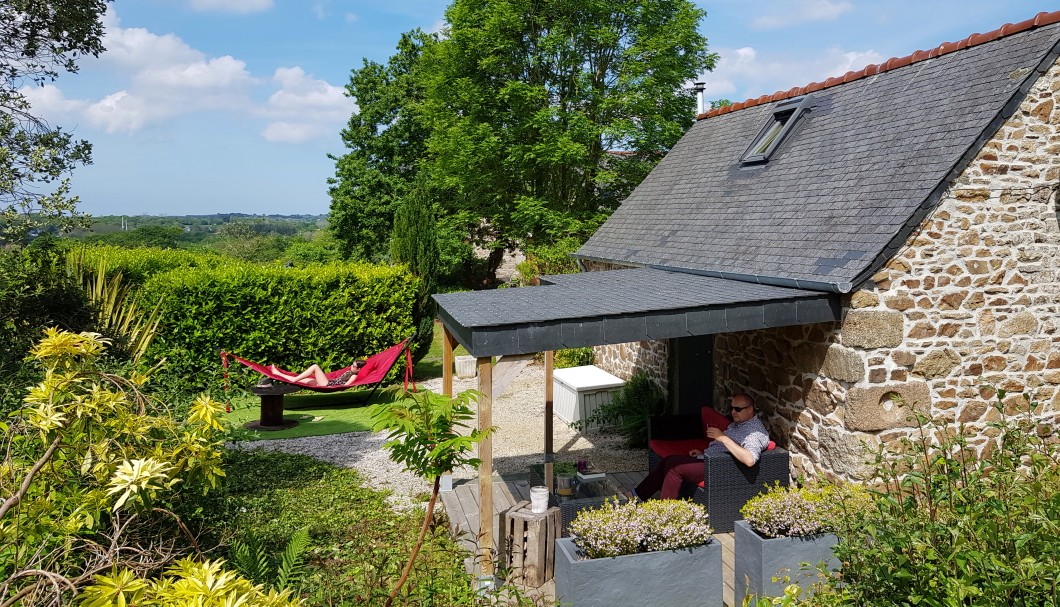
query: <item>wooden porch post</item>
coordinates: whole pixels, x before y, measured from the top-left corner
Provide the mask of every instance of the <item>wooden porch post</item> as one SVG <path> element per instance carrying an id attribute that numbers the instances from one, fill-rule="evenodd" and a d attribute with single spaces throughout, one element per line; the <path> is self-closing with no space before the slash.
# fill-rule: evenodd
<path id="1" fill-rule="evenodd" d="M 443 377 L 442 394 L 448 397 L 453 397 L 454 351 L 457 343 L 455 339 L 443 323 Z"/>
<path id="2" fill-rule="evenodd" d="M 493 559 L 494 540 L 493 535 L 494 518 L 493 509 L 492 476 L 493 472 L 492 459 L 492 436 L 488 436 L 479 443 L 478 455 L 481 462 L 478 470 L 479 484 L 479 531 L 478 535 L 480 563 L 480 571 L 483 576 L 492 576 L 494 572 Z M 492 427 L 492 402 L 493 398 L 492 365 L 491 357 L 478 357 L 476 361 L 478 369 L 478 389 L 481 394 L 478 401 L 477 410 L 478 429 L 484 431 Z"/>
<path id="3" fill-rule="evenodd" d="M 544 482 L 550 493 L 553 489 L 553 464 L 554 460 L 553 445 L 553 409 L 554 405 L 553 384 L 554 351 L 545 351 L 545 373 L 544 377 L 545 385 L 544 453 Z"/>

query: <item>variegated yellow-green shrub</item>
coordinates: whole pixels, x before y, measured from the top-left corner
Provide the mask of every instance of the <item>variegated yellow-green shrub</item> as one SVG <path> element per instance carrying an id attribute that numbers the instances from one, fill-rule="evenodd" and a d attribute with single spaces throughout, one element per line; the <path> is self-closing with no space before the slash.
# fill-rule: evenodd
<path id="1" fill-rule="evenodd" d="M 49 328 L 30 354 L 44 367 L 44 380 L 28 389 L 23 408 L 1 427 L 3 438 L 0 482 L 0 604 L 66 604 L 98 574 L 132 575 L 134 579 L 164 566 L 186 553 L 196 544 L 169 509 L 187 495 L 215 489 L 224 473 L 221 466 L 222 444 L 221 405 L 203 396 L 193 402 L 187 421 L 178 422 L 168 415 L 150 415 L 142 390 L 149 377 L 145 374 L 123 377 L 103 372 L 94 362 L 106 349 L 106 341 L 91 333 L 76 334 Z"/>
<path id="2" fill-rule="evenodd" d="M 182 607 L 192 605 L 199 607 L 285 607 L 298 604 L 298 600 L 290 598 L 290 591 L 265 590 L 259 585 L 255 585 L 231 571 L 225 570 L 223 560 L 198 562 L 188 559 L 182 559 L 168 569 L 166 575 L 156 580 L 139 579 L 129 570 L 116 571 L 108 574 L 95 576 L 94 583 L 85 589 L 79 597 L 79 607 L 108 607 L 125 605 L 143 607 Z"/>

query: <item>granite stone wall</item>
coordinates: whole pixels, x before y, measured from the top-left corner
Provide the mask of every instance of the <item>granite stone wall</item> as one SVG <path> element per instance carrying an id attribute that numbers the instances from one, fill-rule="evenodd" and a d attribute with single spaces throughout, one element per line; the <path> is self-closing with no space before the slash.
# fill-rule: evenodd
<path id="1" fill-rule="evenodd" d="M 793 473 L 858 479 L 868 475 L 867 454 L 881 443 L 892 444 L 911 432 L 914 409 L 945 423 L 963 423 L 976 435 L 971 444 L 980 450 L 988 448 L 989 422 L 1000 415 L 992 406 L 996 388 L 1004 388 L 1007 414 L 1029 409 L 1038 422 L 1039 435 L 1055 439 L 1060 416 L 1060 237 L 1056 188 L 1060 182 L 1060 111 L 1053 100 L 1060 87 L 1060 62 L 1036 83 L 1013 117 L 999 129 L 907 242 L 879 272 L 843 300 L 842 322 L 720 335 L 716 337 L 715 354 L 717 397 L 745 388 L 757 398 L 775 437 L 793 452 Z"/>

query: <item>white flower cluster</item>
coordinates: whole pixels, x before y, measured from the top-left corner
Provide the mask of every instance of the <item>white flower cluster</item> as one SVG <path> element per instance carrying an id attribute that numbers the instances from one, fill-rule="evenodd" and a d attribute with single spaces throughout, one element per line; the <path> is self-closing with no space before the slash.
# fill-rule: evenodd
<path id="1" fill-rule="evenodd" d="M 858 485 L 847 483 L 838 485 L 822 482 L 809 484 L 803 487 L 786 487 L 778 485 L 748 501 L 741 510 L 741 515 L 755 531 L 766 537 L 795 537 L 812 535 L 833 530 L 835 520 L 844 514 L 867 508 L 872 504 L 868 492 Z"/>
<path id="2" fill-rule="evenodd" d="M 576 544 L 588 558 L 612 557 L 641 552 L 677 549 L 700 545 L 709 541 L 713 530 L 707 522 L 707 512 L 703 506 L 685 500 L 660 500 L 641 503 L 635 501 L 620 505 L 616 500 L 605 504 L 597 509 L 589 509 L 579 512 L 568 528 Z"/>

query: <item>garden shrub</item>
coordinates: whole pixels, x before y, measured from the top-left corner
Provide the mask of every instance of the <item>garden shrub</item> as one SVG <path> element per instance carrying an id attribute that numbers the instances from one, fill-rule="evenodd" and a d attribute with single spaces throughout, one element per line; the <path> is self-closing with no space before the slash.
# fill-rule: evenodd
<path id="1" fill-rule="evenodd" d="M 50 329 L 30 353 L 45 368 L 44 380 L 29 389 L 22 409 L 7 423 L 1 424 L 5 457 L 0 474 L 0 601 L 5 604 L 45 602 L 67 603 L 68 591 L 85 587 L 96 573 L 113 569 L 114 574 L 135 579 L 137 575 L 122 573 L 123 568 L 140 572 L 163 566 L 180 556 L 184 534 L 178 532 L 170 511 L 187 499 L 217 486 L 221 477 L 221 405 L 206 398 L 197 399 L 186 422 L 177 422 L 168 416 L 147 414 L 141 390 L 149 378 L 139 373 L 124 377 L 108 374 L 96 365 L 106 345 L 92 333 L 77 334 Z M 54 584 L 57 575 L 69 583 Z"/>
<path id="2" fill-rule="evenodd" d="M 567 238 L 552 244 L 529 247 L 526 252 L 526 260 L 517 266 L 517 282 L 522 285 L 532 285 L 539 277 L 547 275 L 578 273 L 580 270 L 575 259 L 572 254 L 582 246 L 584 240 L 573 238 Z"/>
<path id="3" fill-rule="evenodd" d="M 748 501 L 740 510 L 741 515 L 754 530 L 764 537 L 805 536 L 834 531 L 838 521 L 846 515 L 858 516 L 872 505 L 871 496 L 863 486 L 852 483 L 834 483 L 819 481 L 800 486 L 783 486 L 778 483 Z"/>
<path id="4" fill-rule="evenodd" d="M 613 394 L 610 402 L 599 406 L 586 419 L 575 422 L 571 426 L 580 430 L 598 425 L 605 427 L 617 426 L 618 432 L 625 437 L 630 447 L 643 447 L 647 445 L 648 438 L 647 431 L 649 417 L 662 414 L 666 404 L 664 395 L 656 382 L 642 372 L 636 372 L 625 384 L 622 388 Z"/>
<path id="5" fill-rule="evenodd" d="M 249 359 L 277 364 L 290 369 L 302 369 L 313 363 L 332 369 L 349 365 L 355 359 L 374 354 L 411 335 L 415 329 L 413 313 L 420 282 L 402 268 L 359 264 L 317 265 L 297 268 L 231 263 L 218 267 L 186 267 L 150 277 L 141 293 L 149 304 L 161 303 L 163 318 L 146 359 L 167 361 L 163 373 L 170 382 L 183 382 L 186 390 L 194 391 L 219 386 L 222 378 L 219 353 L 223 349 Z M 232 368 L 233 382 L 242 386 L 257 380 L 257 375 L 241 368 Z M 392 374 L 404 370 L 404 360 L 399 360 Z"/>
<path id="6" fill-rule="evenodd" d="M 0 250 L 0 350 L 0 420 L 19 407 L 27 385 L 38 382 L 40 369 L 24 360 L 33 344 L 40 339 L 43 329 L 50 327 L 58 327 L 74 331 L 90 330 L 93 317 L 93 311 L 81 287 L 68 277 L 64 268 L 64 253 L 53 238 L 44 236 L 37 239 L 27 248 L 20 250 Z"/>
<path id="7" fill-rule="evenodd" d="M 592 365 L 594 361 L 594 349 L 591 347 L 583 347 L 557 350 L 555 354 L 554 365 L 557 368 L 564 368 L 580 366 Z"/>
<path id="8" fill-rule="evenodd" d="M 1060 590 L 1060 453 L 1051 419 L 1035 420 L 1031 412 L 1042 413 L 1043 408 L 1033 403 L 1020 415 L 999 389 L 996 402 L 997 421 L 990 423 L 985 436 L 991 436 L 981 456 L 976 453 L 963 426 L 943 425 L 919 417 L 919 433 L 896 450 L 879 454 L 876 480 L 882 485 L 873 509 L 859 522 L 852 518 L 838 531 L 841 541 L 835 552 L 843 563 L 842 584 L 813 600 L 829 604 L 881 606 L 904 605 L 942 606 L 969 605 L 996 607 L 1015 605 L 1057 605 Z"/>
<path id="9" fill-rule="evenodd" d="M 702 545 L 710 540 L 713 531 L 707 520 L 707 512 L 703 506 L 687 500 L 654 500 L 646 502 L 631 501 L 621 505 L 616 500 L 605 503 L 602 507 L 579 511 L 569 528 L 575 543 L 588 558 L 612 557 L 651 551 L 672 550 Z"/>

